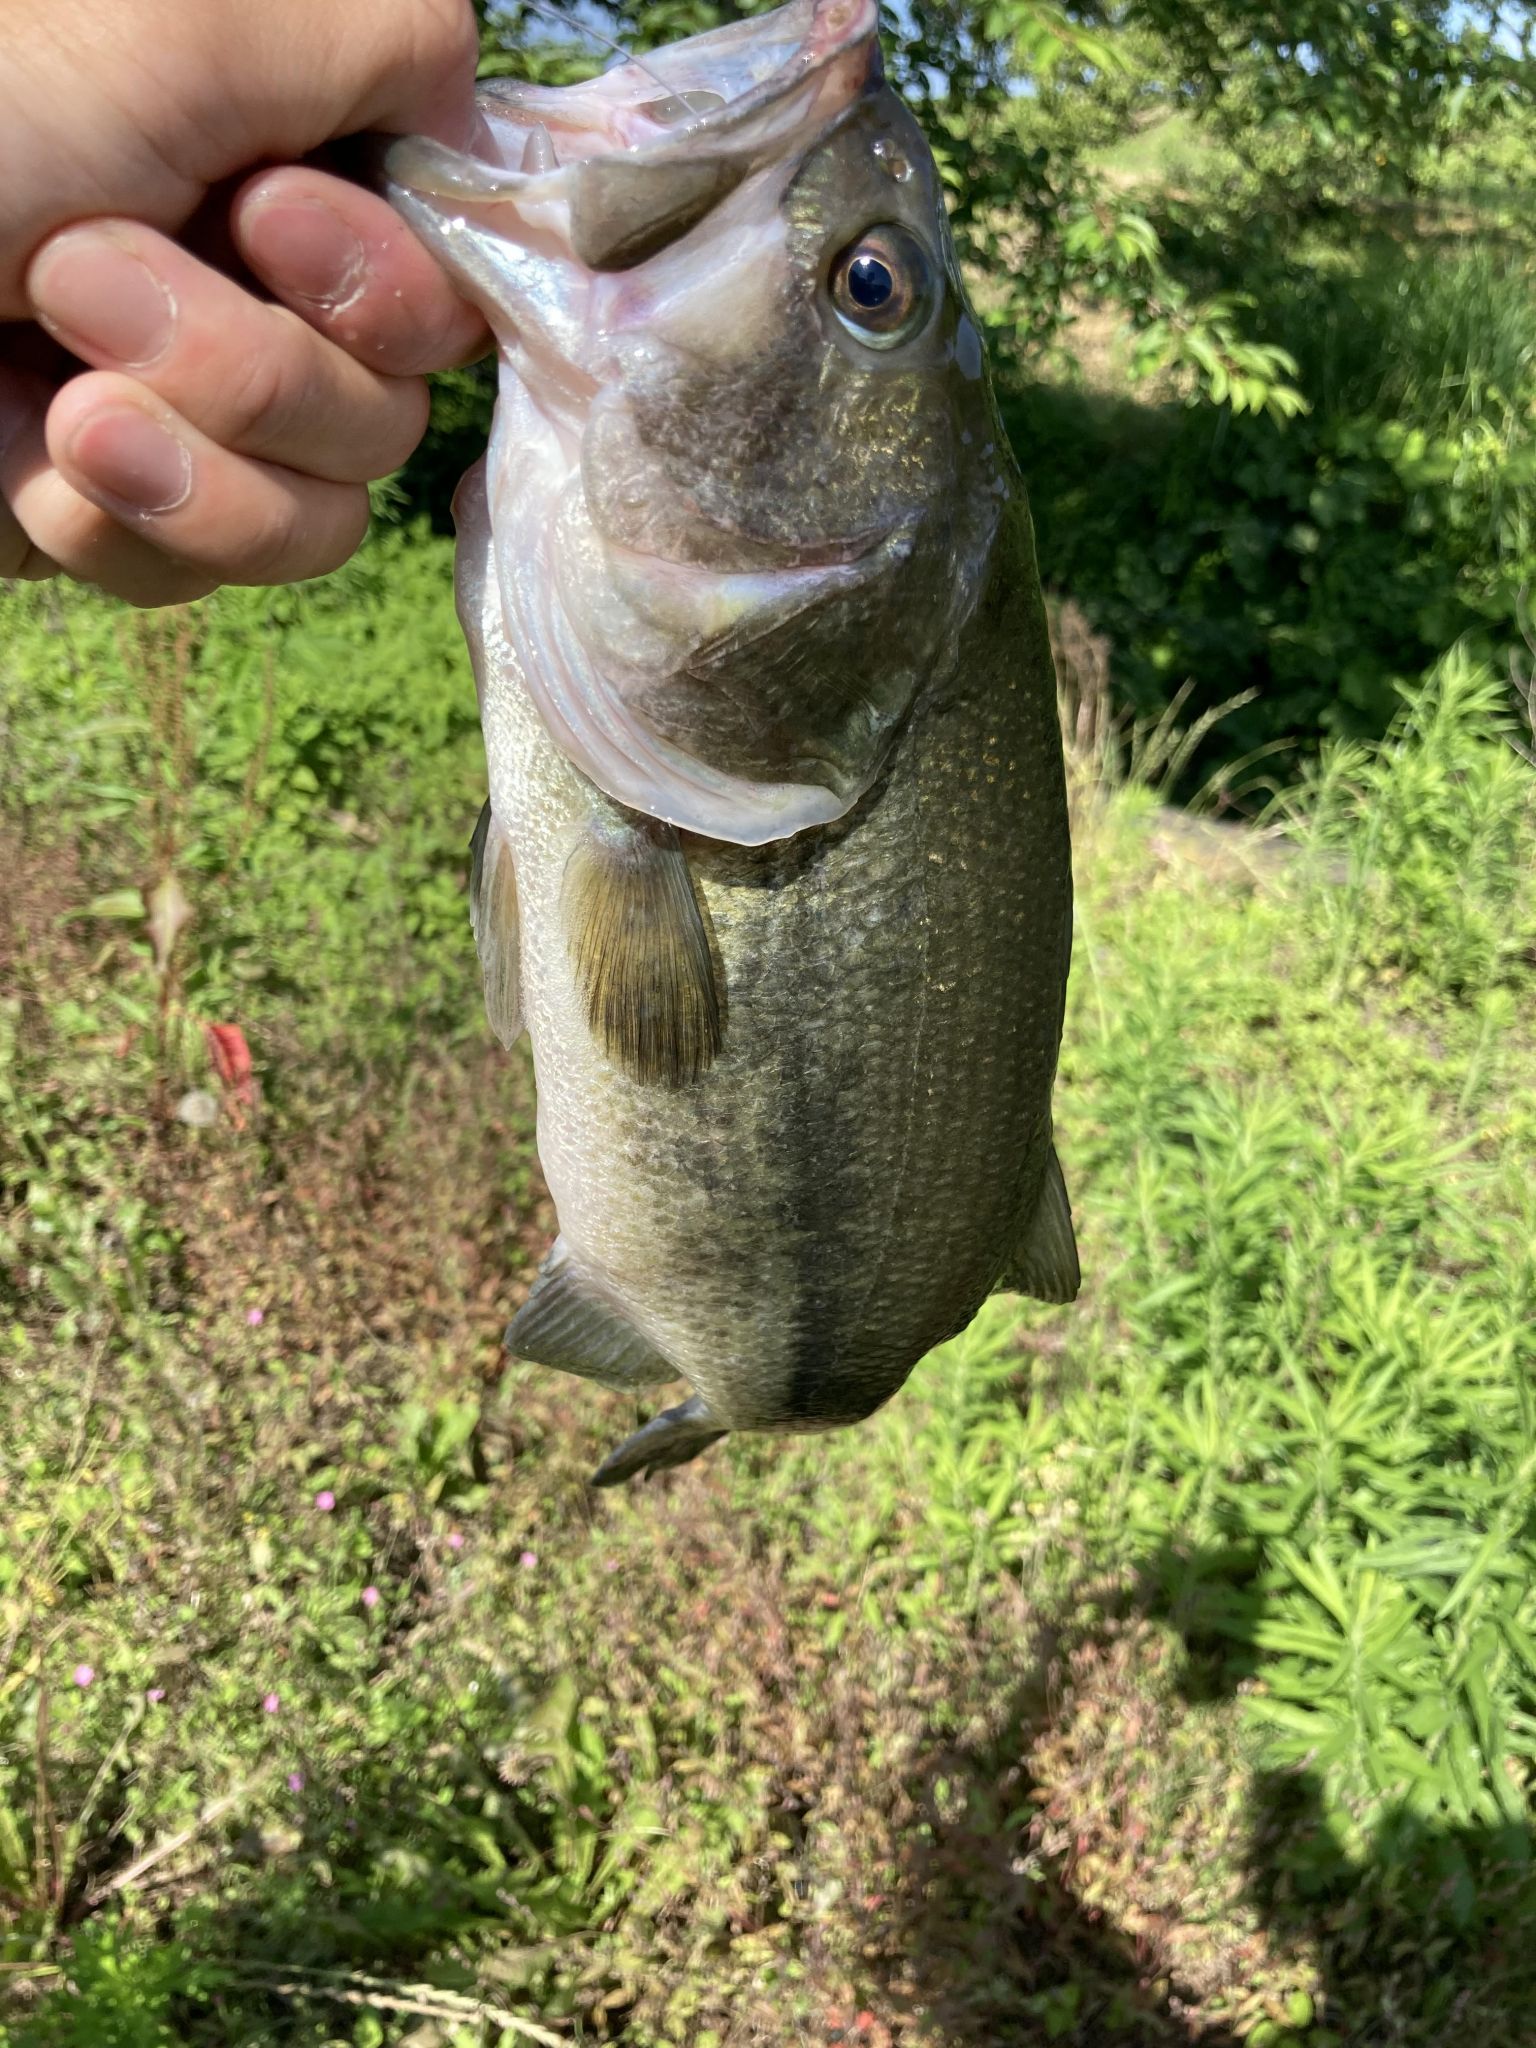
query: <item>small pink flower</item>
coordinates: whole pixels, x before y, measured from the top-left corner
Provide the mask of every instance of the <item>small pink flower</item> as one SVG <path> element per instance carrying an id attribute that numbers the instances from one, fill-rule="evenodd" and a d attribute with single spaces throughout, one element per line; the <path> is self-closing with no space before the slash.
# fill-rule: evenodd
<path id="1" fill-rule="evenodd" d="M 75 1667 L 72 1675 L 73 1681 L 77 1687 L 84 1688 L 89 1687 L 93 1682 L 96 1675 L 93 1667 L 88 1664 L 82 1662 Z"/>
<path id="2" fill-rule="evenodd" d="M 334 1493 L 328 1489 L 322 1489 L 314 1496 L 314 1504 L 317 1510 L 324 1513 L 329 1513 L 335 1508 L 336 1500 Z"/>
<path id="3" fill-rule="evenodd" d="M 165 1688 L 157 1686 L 147 1688 L 145 1695 L 146 1701 L 151 1704 L 157 1704 L 165 1699 Z"/>
<path id="4" fill-rule="evenodd" d="M 619 1569 L 619 1561 L 613 1558 L 604 1559 L 603 1570 L 609 1574 Z"/>
<path id="5" fill-rule="evenodd" d="M 280 1698 L 277 1692 L 271 1691 L 266 1694 L 262 1701 L 262 1710 L 268 1714 L 276 1714 L 280 1707 Z"/>
<path id="6" fill-rule="evenodd" d="M 448 1547 L 455 1552 L 463 1548 L 464 1539 L 461 1533 L 456 1530 L 449 1533 L 447 1540 Z"/>
<path id="7" fill-rule="evenodd" d="M 381 1597 L 377 1586 L 369 1584 L 362 1589 L 360 1597 L 363 1605 L 370 1609 L 377 1605 Z"/>
<path id="8" fill-rule="evenodd" d="M 258 1306 L 249 1308 L 246 1313 L 245 1320 L 248 1326 L 254 1328 L 260 1328 L 264 1321 L 264 1310 Z"/>
<path id="9" fill-rule="evenodd" d="M 520 1555 L 519 1563 L 524 1569 L 530 1569 L 536 1566 L 538 1562 L 537 1552 L 525 1549 Z"/>
<path id="10" fill-rule="evenodd" d="M 288 1773 L 287 1780 L 288 1789 L 292 1792 L 297 1793 L 303 1790 L 305 1781 L 302 1773 L 297 1771 Z"/>

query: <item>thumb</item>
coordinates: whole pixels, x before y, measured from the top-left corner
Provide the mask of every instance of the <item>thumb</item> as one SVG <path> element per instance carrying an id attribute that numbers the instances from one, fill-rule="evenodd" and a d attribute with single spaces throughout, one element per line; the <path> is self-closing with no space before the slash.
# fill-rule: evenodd
<path id="1" fill-rule="evenodd" d="M 456 147 L 466 146 L 474 134 L 474 89 L 479 50 L 478 26 L 470 0 L 329 0 L 327 5 L 252 9 L 246 0 L 234 13 L 257 17 L 245 34 L 254 47 L 244 78 L 249 163 L 261 156 L 298 159 L 333 139 L 367 130 L 430 134 Z M 270 16 L 281 15 L 281 34 Z"/>

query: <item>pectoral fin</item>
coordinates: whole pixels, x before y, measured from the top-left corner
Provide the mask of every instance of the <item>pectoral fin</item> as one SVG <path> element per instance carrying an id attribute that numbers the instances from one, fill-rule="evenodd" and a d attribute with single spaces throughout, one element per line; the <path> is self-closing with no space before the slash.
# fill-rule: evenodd
<path id="1" fill-rule="evenodd" d="M 1000 1290 L 1012 1290 L 1043 1301 L 1065 1303 L 1075 1299 L 1082 1283 L 1068 1196 L 1059 1161 L 1052 1147 L 1039 1197 L 1021 1242 L 998 1284 Z"/>
<path id="2" fill-rule="evenodd" d="M 506 1332 L 506 1348 L 517 1356 L 563 1370 L 621 1391 L 677 1379 L 678 1373 L 570 1257 L 562 1239 L 557 1239 L 528 1297 Z"/>
<path id="3" fill-rule="evenodd" d="M 487 1015 L 493 1031 L 504 1046 L 511 1048 L 524 1029 L 520 996 L 519 921 L 516 884 L 511 850 L 493 815 L 489 800 L 481 811 L 471 842 L 470 912 L 483 974 Z"/>
<path id="4" fill-rule="evenodd" d="M 716 973 L 702 911 L 682 849 L 672 828 L 645 818 L 616 816 L 590 825 L 569 856 L 560 895 L 562 919 L 590 1027 L 610 1059 L 638 1082 L 684 1085 L 710 1066 L 722 1043 L 722 1016 Z"/>

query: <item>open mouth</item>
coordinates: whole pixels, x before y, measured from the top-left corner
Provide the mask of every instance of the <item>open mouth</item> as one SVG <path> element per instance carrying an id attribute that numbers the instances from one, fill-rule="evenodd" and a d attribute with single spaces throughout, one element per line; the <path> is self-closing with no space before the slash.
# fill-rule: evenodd
<path id="1" fill-rule="evenodd" d="M 630 60 L 583 84 L 558 89 L 498 81 L 478 93 L 479 133 L 468 153 L 419 137 L 389 143 L 382 161 L 386 193 L 485 314 L 501 348 L 501 389 L 485 475 L 488 555 L 495 609 L 530 699 L 554 745 L 614 801 L 705 837 L 754 845 L 829 821 L 847 809 L 876 767 L 885 725 L 859 726 L 860 772 L 819 777 L 819 750 L 777 752 L 775 720 L 765 714 L 742 745 L 689 722 L 716 700 L 689 663 L 724 672 L 749 647 L 759 667 L 829 600 L 848 601 L 912 549 L 911 520 L 871 528 L 868 500 L 841 515 L 859 531 L 810 534 L 825 501 L 812 492 L 755 516 L 752 493 L 691 462 L 688 436 L 633 466 L 634 391 L 668 351 L 701 347 L 717 301 L 709 290 L 688 310 L 697 273 L 714 286 L 722 250 L 750 281 L 759 246 L 776 248 L 783 191 L 807 158 L 881 83 L 876 0 L 791 0 L 789 5 Z M 621 418 L 609 453 L 600 434 L 610 408 Z M 678 257 L 630 278 L 630 273 L 677 244 Z"/>
<path id="2" fill-rule="evenodd" d="M 477 98 L 482 130 L 469 156 L 422 137 L 403 138 L 388 147 L 383 165 L 393 196 L 427 203 L 553 199 L 553 181 L 578 188 L 570 173 L 619 156 L 638 169 L 706 157 L 739 179 L 755 162 L 784 149 L 801 126 L 822 127 L 879 77 L 876 0 L 793 0 L 786 7 L 651 51 L 579 85 L 553 88 L 503 80 L 483 84 Z"/>

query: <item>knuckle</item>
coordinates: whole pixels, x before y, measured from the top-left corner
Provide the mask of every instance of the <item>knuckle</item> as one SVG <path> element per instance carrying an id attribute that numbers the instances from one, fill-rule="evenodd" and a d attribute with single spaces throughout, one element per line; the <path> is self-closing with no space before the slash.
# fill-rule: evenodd
<path id="1" fill-rule="evenodd" d="M 58 563 L 66 573 L 82 581 L 99 582 L 108 568 L 122 530 L 107 515 L 59 479 L 49 479 L 52 487 L 38 494 L 34 507 L 29 507 L 26 535 L 30 544 L 20 573 L 26 574 L 26 563 L 38 555 Z"/>
<path id="2" fill-rule="evenodd" d="M 27 527 L 0 501 L 0 578 L 41 581 L 61 574 L 138 608 L 189 602 L 217 587 L 217 576 L 132 532 L 56 478 L 29 505 Z"/>
<path id="3" fill-rule="evenodd" d="M 152 609 L 191 603 L 209 595 L 219 587 L 217 578 L 211 574 L 186 570 L 168 562 L 163 571 L 155 570 L 134 578 L 112 594 L 137 609 Z"/>
<path id="4" fill-rule="evenodd" d="M 356 549 L 367 531 L 370 504 L 364 485 L 327 485 L 279 494 L 243 548 L 240 581 L 259 584 L 283 582 L 323 576 L 340 567 Z"/>
<path id="5" fill-rule="evenodd" d="M 280 308 L 273 308 L 274 322 L 267 345 L 245 350 L 221 396 L 222 430 L 218 437 L 245 453 L 259 457 L 291 436 L 306 380 L 303 365 L 305 338 L 301 322 Z"/>
<path id="6" fill-rule="evenodd" d="M 409 457 L 425 430 L 431 404 L 425 386 L 413 379 L 387 377 L 346 357 L 336 343 L 315 335 L 297 315 L 276 307 L 273 345 L 250 355 L 222 399 L 218 438 L 242 456 L 279 463 L 303 473 L 349 483 L 387 474 Z"/>
<path id="7" fill-rule="evenodd" d="M 356 551 L 366 537 L 371 517 L 371 507 L 366 486 L 346 487 L 346 501 L 338 510 L 327 546 L 320 550 L 323 566 L 313 573 L 328 574 L 342 566 Z"/>
<path id="8" fill-rule="evenodd" d="M 303 521 L 298 495 L 276 490 L 262 513 L 252 517 L 238 544 L 238 569 L 231 579 L 245 583 L 263 584 L 289 580 L 295 572 L 296 558 L 302 553 Z"/>
<path id="9" fill-rule="evenodd" d="M 386 476 L 403 465 L 419 444 L 426 430 L 430 415 L 430 394 L 424 381 L 414 378 L 399 380 L 389 395 L 389 410 L 369 474 L 372 478 Z"/>
<path id="10" fill-rule="evenodd" d="M 423 40 L 427 43 L 433 65 L 449 75 L 467 68 L 473 70 L 479 55 L 478 29 L 473 9 L 468 0 L 430 0 L 421 10 Z"/>

